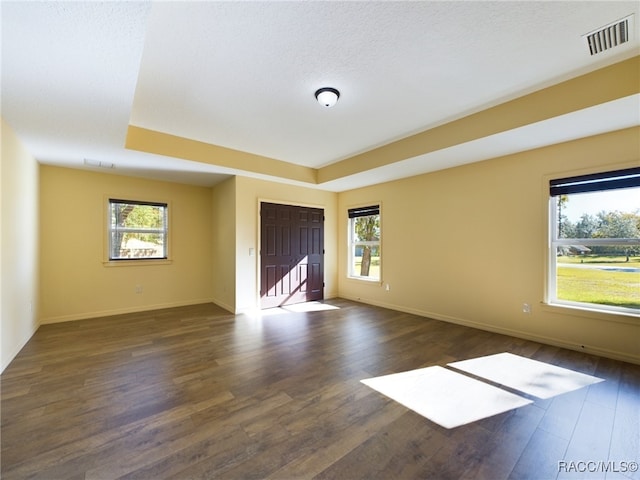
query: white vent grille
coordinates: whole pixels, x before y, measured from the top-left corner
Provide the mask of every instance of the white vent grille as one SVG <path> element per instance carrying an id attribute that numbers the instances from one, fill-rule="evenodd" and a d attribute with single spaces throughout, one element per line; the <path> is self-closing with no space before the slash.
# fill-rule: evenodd
<path id="1" fill-rule="evenodd" d="M 615 22 L 590 33 L 584 35 L 590 54 L 594 55 L 623 44 L 629 41 L 633 26 L 633 14 L 621 20 Z"/>
<path id="2" fill-rule="evenodd" d="M 104 168 L 111 169 L 115 168 L 115 165 L 112 163 L 101 161 L 90 159 L 85 158 L 84 160 L 84 164 L 88 166 Z"/>

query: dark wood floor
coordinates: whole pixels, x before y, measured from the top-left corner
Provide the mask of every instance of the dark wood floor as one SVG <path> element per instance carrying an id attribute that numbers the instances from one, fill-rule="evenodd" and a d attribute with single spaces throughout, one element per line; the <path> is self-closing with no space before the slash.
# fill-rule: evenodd
<path id="1" fill-rule="evenodd" d="M 3 479 L 221 478 L 442 479 L 523 479 L 586 478 L 640 479 L 640 473 L 631 471 L 640 453 L 640 366 L 629 364 L 342 300 L 327 301 L 340 309 L 303 313 L 280 312 L 258 317 L 230 315 L 212 304 L 42 326 L 1 376 L 1 475 Z M 510 352 L 604 378 L 604 382 L 454 429 L 446 430 L 360 383 L 362 379 L 501 352 Z"/>

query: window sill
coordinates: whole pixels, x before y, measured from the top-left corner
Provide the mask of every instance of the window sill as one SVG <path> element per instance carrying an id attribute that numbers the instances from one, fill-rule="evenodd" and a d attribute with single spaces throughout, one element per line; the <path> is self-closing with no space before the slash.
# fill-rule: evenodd
<path id="1" fill-rule="evenodd" d="M 347 276 L 347 280 L 352 280 L 358 282 L 365 282 L 363 283 L 382 285 L 382 281 L 380 279 L 376 279 L 363 277 L 351 276 Z"/>
<path id="2" fill-rule="evenodd" d="M 170 265 L 174 262 L 169 259 L 141 259 L 137 260 L 117 260 L 103 261 L 103 266 L 107 267 L 132 266 L 145 266 Z"/>
<path id="3" fill-rule="evenodd" d="M 573 305 L 558 303 L 542 303 L 541 308 L 545 311 L 557 314 L 564 314 L 579 317 L 636 325 L 640 323 L 640 313 L 611 311 L 607 310 L 602 310 L 595 308 L 591 308 L 584 306 Z"/>

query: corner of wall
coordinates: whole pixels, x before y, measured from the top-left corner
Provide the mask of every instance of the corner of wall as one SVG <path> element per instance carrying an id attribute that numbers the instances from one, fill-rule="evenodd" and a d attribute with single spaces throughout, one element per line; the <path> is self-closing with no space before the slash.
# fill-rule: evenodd
<path id="1" fill-rule="evenodd" d="M 236 274 L 235 262 L 236 226 L 236 177 L 232 177 L 212 187 L 212 243 L 211 247 L 212 251 L 212 289 L 211 296 L 214 303 L 231 312 L 236 312 L 236 286 L 235 282 Z"/>
<path id="2" fill-rule="evenodd" d="M 6 368 L 33 335 L 40 325 L 38 317 L 39 303 L 39 167 L 35 159 L 30 155 L 9 125 L 2 119 L 1 125 L 0 202 L 0 259 L 2 257 L 0 279 L 0 373 Z"/>

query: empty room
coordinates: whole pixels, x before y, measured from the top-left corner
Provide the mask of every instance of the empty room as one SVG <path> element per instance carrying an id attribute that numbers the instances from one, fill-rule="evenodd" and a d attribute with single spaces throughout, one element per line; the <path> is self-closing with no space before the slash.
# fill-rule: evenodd
<path id="1" fill-rule="evenodd" d="M 121 2 L 1 1 L 0 308 L 0 476 L 4 479 L 605 479 L 640 480 L 640 4 L 635 1 L 461 1 Z"/>

